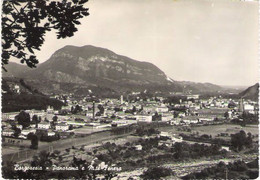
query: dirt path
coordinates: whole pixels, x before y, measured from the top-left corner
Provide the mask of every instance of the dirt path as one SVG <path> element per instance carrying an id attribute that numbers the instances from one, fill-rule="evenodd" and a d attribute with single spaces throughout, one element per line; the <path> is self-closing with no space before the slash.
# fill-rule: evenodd
<path id="1" fill-rule="evenodd" d="M 253 154 L 249 155 L 237 156 L 233 158 L 229 158 L 213 160 L 195 160 L 191 162 L 172 163 L 161 165 L 164 167 L 172 169 L 176 174 L 176 177 L 180 178 L 191 173 L 195 172 L 199 172 L 204 169 L 207 168 L 212 167 L 216 165 L 221 161 L 225 163 L 233 162 L 239 160 L 243 160 L 247 162 L 251 161 L 257 158 L 259 156 L 256 154 Z M 134 179 L 140 179 L 140 175 L 148 168 L 144 167 L 146 168 L 140 168 L 133 171 L 123 172 L 119 173 L 117 177 L 113 178 L 113 180 L 122 179 L 126 179 L 126 180 L 131 177 Z"/>

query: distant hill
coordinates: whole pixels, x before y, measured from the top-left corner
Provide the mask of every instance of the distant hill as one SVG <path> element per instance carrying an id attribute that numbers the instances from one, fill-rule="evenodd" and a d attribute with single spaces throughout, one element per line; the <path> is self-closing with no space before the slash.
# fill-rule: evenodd
<path id="1" fill-rule="evenodd" d="M 73 46 L 66 46 L 56 51 L 50 58 L 50 59 L 41 64 L 40 63 L 36 69 L 31 69 L 24 66 L 13 63 L 10 63 L 7 67 L 8 73 L 3 72 L 3 77 L 18 77 L 23 78 L 33 86 L 38 88 L 42 92 L 46 94 L 57 93 L 85 93 L 93 89 L 106 89 L 107 93 L 116 94 L 126 92 L 147 90 L 153 93 L 156 92 L 187 92 L 194 93 L 217 92 L 222 91 L 223 88 L 214 84 L 206 83 L 181 82 L 175 81 L 167 76 L 164 72 L 154 65 L 150 63 L 134 60 L 125 56 L 119 55 L 107 49 L 88 45 L 86 46 L 79 47 Z"/>
<path id="2" fill-rule="evenodd" d="M 256 83 L 256 84 L 248 88 L 240 93 L 239 94 L 240 97 L 242 98 L 249 99 L 253 100 L 258 101 L 259 91 L 259 83 Z"/>
<path id="3" fill-rule="evenodd" d="M 2 112 L 11 112 L 29 109 L 45 110 L 49 105 L 53 107 L 55 108 L 53 109 L 59 109 L 64 105 L 61 101 L 54 99 L 49 98 L 49 97 L 44 95 L 36 89 L 31 87 L 28 83 L 21 79 L 15 78 L 4 78 L 2 81 Z"/>
<path id="4" fill-rule="evenodd" d="M 184 93 L 185 92 L 189 91 L 192 92 L 200 93 L 209 92 L 219 92 L 223 90 L 224 89 L 220 86 L 210 83 L 199 83 L 187 81 L 180 81 L 182 82 L 177 82 L 182 85 Z"/>
<path id="5" fill-rule="evenodd" d="M 11 62 L 8 63 L 10 64 L 5 65 L 5 67 L 7 71 L 7 72 L 3 70 L 2 71 L 2 77 L 22 77 L 24 76 L 26 72 L 30 70 L 30 68 L 25 65 L 15 63 Z"/>

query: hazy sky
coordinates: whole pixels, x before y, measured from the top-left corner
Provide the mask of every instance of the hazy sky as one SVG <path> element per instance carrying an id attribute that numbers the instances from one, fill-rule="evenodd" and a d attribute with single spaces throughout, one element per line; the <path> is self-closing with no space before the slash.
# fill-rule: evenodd
<path id="1" fill-rule="evenodd" d="M 66 45 L 74 45 L 78 46 L 91 45 L 107 48 L 118 54 L 127 56 L 137 60 L 150 62 L 156 65 L 170 77 L 175 80 L 180 80 L 200 82 L 209 82 L 222 85 L 254 85 L 258 80 L 258 2 L 244 2 L 237 0 L 126 0 L 89 0 L 88 4 L 90 15 L 81 20 L 82 25 L 78 26 L 79 30 L 74 37 L 63 40 L 56 40 L 55 32 L 49 32 L 46 36 L 46 41 L 40 52 L 36 52 L 40 62 L 47 60 L 55 51 Z"/>

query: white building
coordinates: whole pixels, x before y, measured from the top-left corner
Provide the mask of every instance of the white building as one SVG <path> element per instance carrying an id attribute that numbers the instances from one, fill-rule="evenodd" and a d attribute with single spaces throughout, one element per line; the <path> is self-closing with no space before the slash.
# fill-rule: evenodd
<path id="1" fill-rule="evenodd" d="M 69 125 L 62 123 L 60 123 L 56 125 L 55 128 L 57 131 L 65 131 L 69 130 Z"/>
<path id="2" fill-rule="evenodd" d="M 183 140 L 184 139 L 180 136 L 176 137 L 177 136 L 172 136 L 171 138 L 174 143 L 177 142 L 182 142 Z"/>
<path id="3" fill-rule="evenodd" d="M 161 118 L 163 118 L 160 120 L 165 121 L 169 121 L 173 119 L 173 115 L 171 114 L 163 114 Z"/>
<path id="4" fill-rule="evenodd" d="M 42 122 L 38 124 L 38 129 L 49 129 L 50 127 L 50 123 L 48 122 Z"/>
<path id="5" fill-rule="evenodd" d="M 167 112 L 169 111 L 168 107 L 164 106 L 159 106 L 161 107 L 157 107 L 156 110 L 158 113 L 162 113 Z"/>
<path id="6" fill-rule="evenodd" d="M 142 145 L 137 145 L 136 144 L 135 149 L 140 151 L 141 149 L 142 151 Z"/>
<path id="7" fill-rule="evenodd" d="M 244 111 L 254 111 L 254 106 L 249 104 L 244 104 Z"/>
<path id="8" fill-rule="evenodd" d="M 180 117 L 185 117 L 186 116 L 185 112 L 181 112 L 177 115 Z"/>
<path id="9" fill-rule="evenodd" d="M 21 131 L 21 135 L 25 136 L 25 137 L 30 133 L 36 134 L 34 133 L 36 133 L 36 129 L 25 129 Z"/>
<path id="10" fill-rule="evenodd" d="M 66 125 L 79 126 L 84 126 L 87 124 L 84 122 L 82 122 L 70 121 L 65 122 L 68 124 Z"/>
<path id="11" fill-rule="evenodd" d="M 157 108 L 155 106 L 149 105 L 151 106 L 144 106 L 143 108 L 143 112 L 148 113 L 150 112 L 151 113 L 155 112 Z"/>
<path id="12" fill-rule="evenodd" d="M 170 140 L 162 141 L 163 140 L 159 141 L 158 146 L 164 146 L 162 145 L 169 147 L 171 147 L 174 143 L 174 142 Z"/>
<path id="13" fill-rule="evenodd" d="M 10 137 L 14 135 L 14 130 L 10 129 L 6 129 L 2 131 L 2 135 L 5 136 L 6 136 Z"/>
<path id="14" fill-rule="evenodd" d="M 170 121 L 170 124 L 173 125 L 180 125 L 180 124 L 182 120 L 181 118 L 172 118 L 174 119 Z"/>
<path id="15" fill-rule="evenodd" d="M 183 117 L 182 121 L 187 124 L 195 124 L 199 122 L 199 121 L 198 117 L 194 116 L 185 116 L 187 117 Z"/>
<path id="16" fill-rule="evenodd" d="M 15 115 L 16 117 L 19 113 L 20 112 L 16 112 L 12 113 L 2 113 L 2 119 L 3 121 L 8 120 L 15 120 Z"/>
<path id="17" fill-rule="evenodd" d="M 55 132 L 51 131 L 48 131 L 47 134 L 49 136 L 55 136 Z"/>
<path id="18" fill-rule="evenodd" d="M 16 125 L 17 128 L 21 130 L 23 129 L 23 126 L 21 125 Z"/>
<path id="19" fill-rule="evenodd" d="M 136 120 L 139 122 L 152 122 L 152 115 L 136 115 Z"/>
<path id="20" fill-rule="evenodd" d="M 20 94 L 20 86 L 16 84 L 15 86 L 14 84 L 14 91 L 19 94 Z"/>
<path id="21" fill-rule="evenodd" d="M 170 137 L 169 132 L 160 132 L 160 135 L 158 136 L 163 137 L 169 137 L 169 135 Z"/>
<path id="22" fill-rule="evenodd" d="M 199 121 L 202 122 L 210 122 L 214 121 L 215 117 L 211 116 L 206 116 L 202 117 L 199 117 Z"/>
<path id="23" fill-rule="evenodd" d="M 199 95 L 187 95 L 187 99 L 199 99 Z"/>
<path id="24" fill-rule="evenodd" d="M 87 111 L 86 114 L 87 117 L 93 117 L 93 111 Z"/>

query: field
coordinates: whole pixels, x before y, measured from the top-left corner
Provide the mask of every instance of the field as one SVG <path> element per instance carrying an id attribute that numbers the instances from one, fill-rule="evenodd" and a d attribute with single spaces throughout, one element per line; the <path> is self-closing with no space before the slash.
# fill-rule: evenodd
<path id="1" fill-rule="evenodd" d="M 223 124 L 221 125 L 214 125 L 202 126 L 190 127 L 191 131 L 191 132 L 182 131 L 178 131 L 178 127 L 174 126 L 168 127 L 164 127 L 160 128 L 161 131 L 165 131 L 170 132 L 177 134 L 182 133 L 199 133 L 199 135 L 207 134 L 213 136 L 211 137 L 216 137 L 218 134 L 223 133 L 233 134 L 243 130 L 247 133 L 249 132 L 253 135 L 258 135 L 259 133 L 259 131 L 258 126 L 251 126 L 241 127 L 240 125 L 230 124 Z"/>
<path id="2" fill-rule="evenodd" d="M 258 135 L 259 131 L 257 126 L 255 127 L 241 127 L 240 125 L 228 124 L 224 124 L 222 125 L 214 125 L 206 126 L 192 127 L 191 129 L 194 131 L 198 131 L 200 135 L 205 134 L 209 134 L 213 137 L 217 136 L 217 134 L 223 133 L 234 134 L 242 130 L 243 130 L 247 133 L 249 132 L 253 135 Z"/>
<path id="3" fill-rule="evenodd" d="M 2 149 L 2 155 L 16 153 L 20 151 L 20 148 L 19 147 L 11 146 L 3 146 Z"/>
<path id="4" fill-rule="evenodd" d="M 89 126 L 85 126 L 80 128 L 74 129 L 74 133 L 77 134 L 89 134 L 93 133 L 107 130 L 112 129 L 107 127 L 105 128 L 94 128 Z"/>

